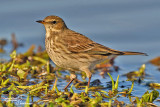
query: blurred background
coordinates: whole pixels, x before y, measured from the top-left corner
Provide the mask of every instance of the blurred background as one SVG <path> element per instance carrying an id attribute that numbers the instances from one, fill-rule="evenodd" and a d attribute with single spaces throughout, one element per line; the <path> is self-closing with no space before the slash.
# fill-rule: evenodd
<path id="1" fill-rule="evenodd" d="M 44 48 L 45 30 L 43 25 L 36 23 L 36 20 L 40 20 L 50 15 L 55 15 L 59 16 L 63 18 L 69 28 L 85 35 L 95 41 L 111 48 L 124 51 L 134 51 L 145 52 L 150 56 L 126 56 L 118 57 L 116 60 L 117 65 L 128 67 L 128 66 L 133 67 L 138 66 L 142 64 L 155 57 L 160 55 L 160 34 L 160 1 L 156 0 L 136 0 L 132 1 L 126 0 L 99 0 L 101 1 L 94 0 L 90 1 L 82 0 L 37 0 L 31 0 L 25 1 L 16 0 L 12 1 L 0 1 L 0 39 L 4 38 L 11 42 L 11 33 L 15 33 L 17 41 L 24 44 L 24 48 L 18 48 L 17 52 L 24 52 L 29 48 L 31 44 L 40 45 Z M 10 42 L 5 48 L 8 53 L 11 49 L 11 45 Z"/>

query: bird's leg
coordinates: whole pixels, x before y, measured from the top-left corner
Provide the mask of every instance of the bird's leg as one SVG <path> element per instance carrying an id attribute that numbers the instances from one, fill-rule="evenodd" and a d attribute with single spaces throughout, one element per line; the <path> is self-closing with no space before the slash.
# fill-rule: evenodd
<path id="1" fill-rule="evenodd" d="M 68 86 L 72 83 L 73 80 L 77 78 L 77 76 L 73 73 L 71 71 L 70 79 L 71 79 L 69 83 L 68 83 L 64 89 L 65 90 L 66 90 Z"/>
<path id="2" fill-rule="evenodd" d="M 88 84 L 88 88 L 89 88 L 91 77 L 89 77 Z"/>
<path id="3" fill-rule="evenodd" d="M 74 79 L 75 78 L 71 79 L 69 83 L 68 83 L 64 89 L 65 91 L 70 84 L 71 84 Z"/>
<path id="4" fill-rule="evenodd" d="M 87 74 L 85 75 L 89 78 L 88 83 L 88 89 L 90 84 L 90 83 L 92 75 L 92 74 L 89 69 L 83 69 L 83 71 Z"/>

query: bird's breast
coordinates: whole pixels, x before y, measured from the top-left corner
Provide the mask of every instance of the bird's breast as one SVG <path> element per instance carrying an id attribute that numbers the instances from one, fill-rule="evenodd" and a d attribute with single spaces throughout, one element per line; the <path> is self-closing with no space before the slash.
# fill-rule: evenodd
<path id="1" fill-rule="evenodd" d="M 51 59 L 57 66 L 68 69 L 72 67 L 70 67 L 71 63 L 72 63 L 70 54 L 65 45 L 59 41 L 58 37 L 53 37 L 51 38 L 46 38 L 45 40 L 45 44 L 46 50 L 48 54 Z"/>

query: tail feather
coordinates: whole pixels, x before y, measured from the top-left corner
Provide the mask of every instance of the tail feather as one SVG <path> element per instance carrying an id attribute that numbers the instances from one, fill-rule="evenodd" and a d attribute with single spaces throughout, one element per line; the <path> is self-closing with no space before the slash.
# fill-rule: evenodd
<path id="1" fill-rule="evenodd" d="M 137 52 L 133 52 L 125 51 L 124 50 L 123 55 L 142 55 L 149 56 L 145 53 Z"/>

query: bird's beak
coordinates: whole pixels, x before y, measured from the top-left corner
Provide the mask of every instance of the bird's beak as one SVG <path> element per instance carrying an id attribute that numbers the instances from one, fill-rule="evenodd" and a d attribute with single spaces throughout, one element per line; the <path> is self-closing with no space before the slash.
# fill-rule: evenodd
<path id="1" fill-rule="evenodd" d="M 35 22 L 37 22 L 43 24 L 47 23 L 46 22 L 42 20 L 39 20 Z"/>

